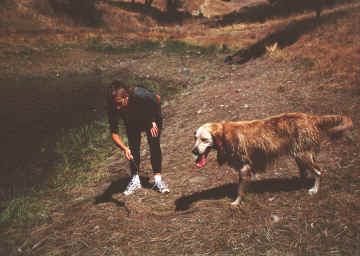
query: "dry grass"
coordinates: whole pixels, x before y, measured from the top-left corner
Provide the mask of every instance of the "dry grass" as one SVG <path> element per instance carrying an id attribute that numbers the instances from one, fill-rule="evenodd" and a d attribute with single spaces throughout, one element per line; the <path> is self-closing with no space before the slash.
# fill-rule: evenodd
<path id="1" fill-rule="evenodd" d="M 171 190 L 170 195 L 161 195 L 152 190 L 151 170 L 148 150 L 143 153 L 142 176 L 144 189 L 128 198 L 120 194 L 128 182 L 128 165 L 119 153 L 114 153 L 107 163 L 88 174 L 93 177 L 88 184 L 81 184 L 63 192 L 58 192 L 49 198 L 39 199 L 38 205 L 47 207 L 50 213 L 46 221 L 30 227 L 15 226 L 8 230 L 0 251 L 10 255 L 264 255 L 355 255 L 360 253 L 359 151 L 359 131 L 355 128 L 349 139 L 334 142 L 324 141 L 319 161 L 327 170 L 318 195 L 310 197 L 306 191 L 313 181 L 299 182 L 295 164 L 283 159 L 251 186 L 245 202 L 235 210 L 228 205 L 235 197 L 237 174 L 228 168 L 216 166 L 215 155 L 210 155 L 208 165 L 200 170 L 195 168 L 191 154 L 192 134 L 199 125 L 210 120 L 214 121 L 262 118 L 280 112 L 301 111 L 318 114 L 341 113 L 351 116 L 356 128 L 360 124 L 359 105 L 359 58 L 359 4 L 341 6 L 324 12 L 318 25 L 314 25 L 314 13 L 272 18 L 263 22 L 258 21 L 216 25 L 220 18 L 187 20 L 180 26 L 169 24 L 159 24 L 149 16 L 139 20 L 141 13 L 122 9 L 105 2 L 99 5 L 105 12 L 107 28 L 70 27 L 58 20 L 40 23 L 47 28 L 61 28 L 63 32 L 48 33 L 45 38 L 53 43 L 84 42 L 90 37 L 101 37 L 114 44 L 126 43 L 131 39 L 147 38 L 164 40 L 170 37 L 202 45 L 226 45 L 236 50 L 256 49 L 244 65 L 223 64 L 224 55 L 205 57 L 167 55 L 157 51 L 148 55 L 120 57 L 128 72 L 144 77 L 168 79 L 188 88 L 164 107 L 165 125 L 162 141 L 164 156 L 164 178 Z M 31 63 L 23 62 L 15 68 L 18 73 L 29 69 L 35 74 L 48 73 L 47 64 L 56 59 L 65 70 L 76 70 L 80 58 L 92 71 L 100 64 L 93 59 L 100 56 L 77 49 L 46 58 L 30 57 Z M 2 43 L 34 45 L 43 33 L 29 35 L 14 32 L 0 38 Z M 101 64 L 116 72 L 119 57 L 108 55 Z M 42 70 L 36 69 L 37 64 L 46 66 Z M 190 76 L 184 76 L 184 69 L 189 70 Z"/>
<path id="2" fill-rule="evenodd" d="M 285 55 L 287 59 L 294 60 L 297 56 L 301 56 L 310 60 L 314 63 L 314 70 L 325 75 L 332 75 L 341 81 L 346 81 L 354 85 L 359 82 L 359 66 L 354 64 L 360 62 L 360 53 L 359 48 L 355 42 L 360 41 L 360 11 L 359 7 L 349 5 L 349 9 L 337 10 L 333 12 L 326 12 L 320 20 L 324 25 L 318 27 L 313 33 L 305 35 L 299 39 L 297 43 L 288 47 Z M 314 55 L 314 50 L 317 53 Z"/>
<path id="3" fill-rule="evenodd" d="M 239 68 L 224 65 L 220 58 L 203 59 L 171 57 L 171 62 L 165 63 L 162 56 L 143 58 L 141 64 L 134 66 L 137 72 L 144 72 L 150 64 L 154 70 L 161 70 L 181 76 L 176 70 L 183 66 L 190 66 L 193 77 L 204 73 L 208 78 L 195 86 L 191 86 L 164 108 L 166 120 L 162 141 L 164 156 L 164 179 L 170 186 L 171 194 L 161 195 L 151 190 L 152 183 L 149 153 L 144 139 L 141 172 L 144 189 L 133 195 L 126 197 L 121 194 L 128 182 L 128 164 L 120 153 L 116 153 L 100 168 L 89 174 L 95 177 L 90 183 L 77 186 L 67 192 L 62 203 L 52 202 L 52 198 L 39 201 L 39 205 L 48 204 L 51 213 L 47 222 L 23 231 L 27 238 L 23 238 L 16 230 L 9 230 L 8 238 L 13 239 L 10 245 L 10 255 L 17 255 L 19 250 L 24 255 L 197 255 L 353 255 L 359 252 L 359 174 L 357 170 L 359 163 L 359 148 L 357 144 L 360 135 L 356 129 L 351 140 L 341 140 L 330 143 L 325 139 L 319 161 L 327 170 L 318 195 L 310 197 L 306 190 L 312 185 L 313 179 L 302 182 L 295 178 L 298 174 L 295 164 L 283 159 L 252 185 L 244 203 L 238 208 L 231 208 L 229 204 L 235 198 L 237 174 L 227 167 L 217 167 L 214 154 L 209 155 L 209 164 L 202 169 L 196 169 L 191 154 L 194 130 L 201 124 L 210 120 L 261 118 L 271 114 L 287 111 L 300 111 L 320 113 L 341 112 L 351 116 L 356 128 L 360 121 L 359 114 L 354 106 L 358 106 L 358 96 L 350 97 L 348 91 L 320 90 L 328 84 L 326 80 L 311 80 L 303 77 L 303 69 L 294 69 L 288 65 L 274 61 L 270 58 L 259 59 Z M 285 86 L 280 91 L 279 84 Z"/>
<path id="4" fill-rule="evenodd" d="M 183 40 L 188 43 L 206 46 L 215 45 L 220 48 L 224 47 L 239 50 L 250 49 L 249 59 L 266 53 L 266 48 L 277 43 L 281 51 L 276 54 L 278 58 L 292 61 L 302 59 L 309 60 L 314 67 L 310 71 L 315 73 L 336 75 L 336 79 L 350 79 L 352 84 L 359 82 L 359 71 L 357 65 L 352 64 L 359 62 L 359 50 L 356 43 L 359 39 L 359 5 L 354 3 L 323 11 L 318 26 L 315 21 L 313 13 L 309 13 L 287 16 L 271 17 L 265 22 L 260 20 L 248 21 L 236 16 L 229 22 L 218 16 L 208 20 L 184 18 L 182 26 L 159 23 L 153 14 L 143 15 L 140 9 L 135 8 L 142 5 L 142 1 L 136 1 L 136 6 L 131 10 L 131 1 L 100 2 L 97 7 L 103 14 L 105 27 L 93 28 L 77 25 L 67 26 L 72 21 L 62 18 L 54 19 L 42 12 L 34 12 L 31 8 L 31 1 L 18 1 L 17 13 L 9 11 L 4 12 L 0 21 L 3 25 L 3 32 L 0 41 L 4 50 L 17 52 L 16 47 L 24 46 L 32 48 L 41 41 L 45 41 L 49 44 L 74 44 L 83 43 L 92 38 L 100 37 L 116 44 L 127 44 L 134 40 L 165 40 L 170 39 Z M 190 13 L 198 8 L 203 1 L 189 3 L 185 1 L 183 11 Z M 152 10 L 160 15 L 164 11 L 165 1 L 155 1 Z M 244 15 L 250 15 L 254 11 L 258 16 L 256 5 L 252 2 L 253 9 L 240 9 Z M 213 1 L 212 6 L 216 7 L 221 2 Z M 238 4 L 238 8 L 243 7 L 247 2 Z M 232 14 L 230 8 L 224 16 Z M 29 18 L 35 22 L 28 23 Z M 315 57 L 313 53 L 315 49 L 317 53 Z M 46 6 L 44 2 L 42 6 Z M 47 9 L 43 7 L 39 9 Z"/>

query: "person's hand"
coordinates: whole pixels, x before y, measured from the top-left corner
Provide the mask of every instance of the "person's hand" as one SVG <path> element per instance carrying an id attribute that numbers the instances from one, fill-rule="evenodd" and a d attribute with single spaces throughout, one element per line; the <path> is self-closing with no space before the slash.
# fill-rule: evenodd
<path id="1" fill-rule="evenodd" d="M 159 133 L 159 130 L 157 125 L 156 122 L 152 122 L 152 129 L 151 127 L 150 132 L 152 137 L 157 137 Z"/>
<path id="2" fill-rule="evenodd" d="M 129 148 L 125 148 L 124 151 L 125 156 L 128 160 L 132 160 L 133 158 L 132 154 Z"/>

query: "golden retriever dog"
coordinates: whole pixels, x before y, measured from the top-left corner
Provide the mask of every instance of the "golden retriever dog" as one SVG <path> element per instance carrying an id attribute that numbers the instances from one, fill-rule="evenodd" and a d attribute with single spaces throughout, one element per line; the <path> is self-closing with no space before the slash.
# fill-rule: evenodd
<path id="1" fill-rule="evenodd" d="M 196 164 L 200 168 L 204 166 L 206 162 L 206 158 L 211 149 L 217 150 L 217 158 L 219 165 L 226 163 L 239 172 L 239 178 L 237 198 L 231 203 L 236 207 L 245 195 L 246 187 L 250 182 L 252 176 L 260 172 L 264 172 L 267 165 L 272 163 L 275 159 L 283 155 L 286 155 L 294 158 L 299 169 L 301 178 L 305 178 L 308 170 L 315 175 L 315 180 L 314 186 L 309 191 L 310 196 L 318 192 L 320 184 L 320 177 L 323 171 L 315 162 L 316 156 L 320 150 L 320 136 L 325 133 L 332 138 L 340 135 L 346 130 L 352 127 L 352 121 L 348 117 L 339 115 L 329 115 L 319 116 L 300 113 L 286 113 L 259 120 L 231 122 L 208 123 L 201 126 L 195 133 L 195 144 L 192 151 L 197 157 Z"/>

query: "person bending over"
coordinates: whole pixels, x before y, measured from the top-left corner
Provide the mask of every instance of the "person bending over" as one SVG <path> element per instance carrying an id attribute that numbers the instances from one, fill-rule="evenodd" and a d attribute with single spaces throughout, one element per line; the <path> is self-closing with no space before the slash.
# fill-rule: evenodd
<path id="1" fill-rule="evenodd" d="M 117 146 L 122 149 L 126 158 L 130 161 L 131 179 L 124 193 L 126 196 L 134 193 L 137 189 L 141 188 L 141 184 L 139 176 L 141 133 L 144 132 L 146 133 L 151 155 L 151 163 L 154 175 L 154 188 L 161 193 L 169 193 L 169 189 L 163 181 L 161 177 L 162 165 L 162 154 L 160 144 L 160 138 L 162 127 L 162 120 L 160 97 L 150 90 L 139 86 L 133 87 L 129 86 L 118 80 L 116 80 L 111 84 L 110 93 L 108 97 L 108 114 L 112 139 Z M 122 140 L 119 134 L 119 130 L 118 123 L 122 118 L 128 139 L 128 147 Z"/>

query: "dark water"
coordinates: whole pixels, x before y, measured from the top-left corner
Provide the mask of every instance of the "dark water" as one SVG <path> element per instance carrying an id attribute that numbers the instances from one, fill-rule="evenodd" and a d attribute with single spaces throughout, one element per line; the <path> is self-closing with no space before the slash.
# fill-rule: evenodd
<path id="1" fill-rule="evenodd" d="M 26 173 L 27 167 L 34 161 L 34 157 L 39 155 L 39 152 L 48 151 L 56 144 L 56 136 L 62 131 L 81 126 L 99 119 L 104 118 L 105 111 L 104 88 L 104 76 L 96 75 L 69 75 L 66 77 L 40 78 L 24 78 L 19 77 L 15 78 L 0 78 L 0 164 L 0 185 L 9 185 L 8 182 L 18 182 L 10 177 L 14 175 L 14 170 L 22 168 L 25 181 L 27 175 L 33 175 L 30 173 Z M 51 154 L 43 154 L 43 158 L 50 158 Z"/>

